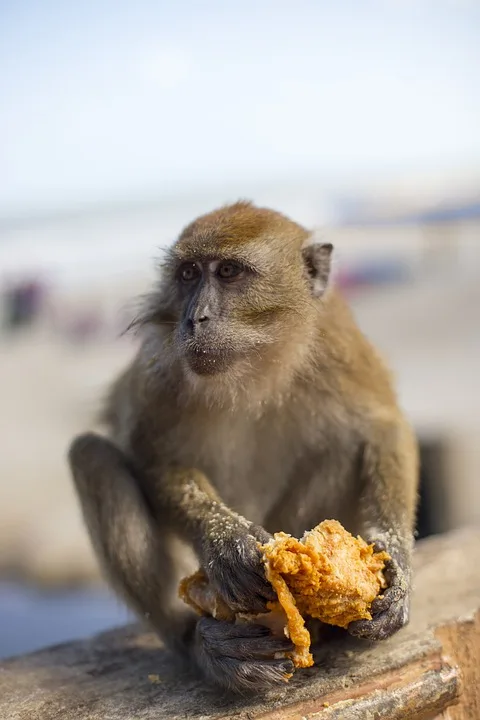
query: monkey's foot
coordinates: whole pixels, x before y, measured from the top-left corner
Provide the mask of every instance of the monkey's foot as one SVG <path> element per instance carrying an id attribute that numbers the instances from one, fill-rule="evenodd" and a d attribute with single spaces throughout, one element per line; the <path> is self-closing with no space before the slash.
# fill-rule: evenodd
<path id="1" fill-rule="evenodd" d="M 295 669 L 292 661 L 284 656 L 294 649 L 292 643 L 286 638 L 273 637 L 265 626 L 246 624 L 233 624 L 219 621 L 204 616 L 197 623 L 195 643 L 195 656 L 198 666 L 208 680 L 225 689 L 238 693 L 249 693 L 264 690 L 271 686 L 285 682 L 290 678 Z"/>

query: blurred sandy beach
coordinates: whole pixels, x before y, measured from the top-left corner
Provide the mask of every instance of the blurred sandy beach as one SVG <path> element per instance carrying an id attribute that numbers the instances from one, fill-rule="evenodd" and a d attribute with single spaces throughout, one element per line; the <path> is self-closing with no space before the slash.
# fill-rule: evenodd
<path id="1" fill-rule="evenodd" d="M 124 365 L 133 350 L 127 341 L 107 342 L 99 345 L 83 347 L 29 336 L 16 338 L 6 346 L 0 346 L 0 383 L 2 390 L 0 425 L 2 432 L 2 451 L 0 455 L 0 571 L 11 570 L 13 575 L 22 575 L 49 584 L 65 584 L 94 580 L 99 576 L 77 506 L 66 463 L 66 450 L 74 434 L 91 426 L 102 395 L 115 370 Z"/>

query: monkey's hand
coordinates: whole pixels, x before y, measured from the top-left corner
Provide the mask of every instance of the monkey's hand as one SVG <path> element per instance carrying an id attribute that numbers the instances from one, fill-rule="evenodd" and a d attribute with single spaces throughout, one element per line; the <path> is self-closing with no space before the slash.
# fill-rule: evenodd
<path id="1" fill-rule="evenodd" d="M 388 585 L 384 593 L 374 600 L 371 610 L 372 620 L 361 620 L 350 623 L 347 630 L 352 635 L 375 641 L 387 639 L 408 623 L 410 602 L 410 570 L 407 562 L 399 553 L 395 559 L 395 553 L 389 549 L 383 541 L 375 541 L 375 551 L 387 550 L 393 559 L 386 562 L 384 572 Z"/>
<path id="2" fill-rule="evenodd" d="M 204 617 L 197 622 L 194 646 L 195 658 L 198 666 L 210 681 L 228 690 L 241 693 L 265 690 L 270 686 L 285 682 L 294 670 L 293 662 L 285 657 L 285 653 L 293 651 L 293 644 L 286 638 L 273 637 L 265 626 L 244 623 L 236 624 L 219 621 L 212 618 Z"/>
<path id="3" fill-rule="evenodd" d="M 276 595 L 271 585 L 266 579 L 261 553 L 258 548 L 258 542 L 265 543 L 270 539 L 270 535 L 262 528 L 245 522 L 236 523 L 232 520 L 230 524 L 219 528 L 216 533 L 209 533 L 203 543 L 202 559 L 205 571 L 213 587 L 230 607 L 236 612 L 257 613 L 265 611 L 267 601 L 276 599 Z"/>

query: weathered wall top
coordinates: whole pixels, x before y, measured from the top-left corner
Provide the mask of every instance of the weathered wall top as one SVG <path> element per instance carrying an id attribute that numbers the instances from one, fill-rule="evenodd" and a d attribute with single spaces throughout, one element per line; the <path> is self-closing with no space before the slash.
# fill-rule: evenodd
<path id="1" fill-rule="evenodd" d="M 418 546 L 415 563 L 415 591 L 410 624 L 388 642 L 375 644 L 353 639 L 340 630 L 316 654 L 318 666 L 298 672 L 282 690 L 254 699 L 222 697 L 176 664 L 155 636 L 136 625 L 105 633 L 91 639 L 53 647 L 0 664 L 0 719 L 6 720 L 178 720 L 188 718 L 207 720 L 229 717 L 241 719 L 288 720 L 344 718 L 440 718 L 442 710 L 460 699 L 460 704 L 449 710 L 449 718 L 480 719 L 480 565 L 479 561 L 480 531 L 465 530 L 422 541 Z"/>

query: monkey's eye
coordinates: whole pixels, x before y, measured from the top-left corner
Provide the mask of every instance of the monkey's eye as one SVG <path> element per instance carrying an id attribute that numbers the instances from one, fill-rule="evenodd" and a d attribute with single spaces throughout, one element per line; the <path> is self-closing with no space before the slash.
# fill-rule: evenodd
<path id="1" fill-rule="evenodd" d="M 200 273 L 200 269 L 197 264 L 192 262 L 182 264 L 179 269 L 178 276 L 182 282 L 187 283 L 191 282 L 195 280 L 199 277 Z"/>
<path id="2" fill-rule="evenodd" d="M 243 266 L 239 263 L 232 261 L 223 261 L 218 267 L 217 271 L 217 275 L 223 280 L 230 280 L 235 278 L 241 274 L 244 270 Z"/>

